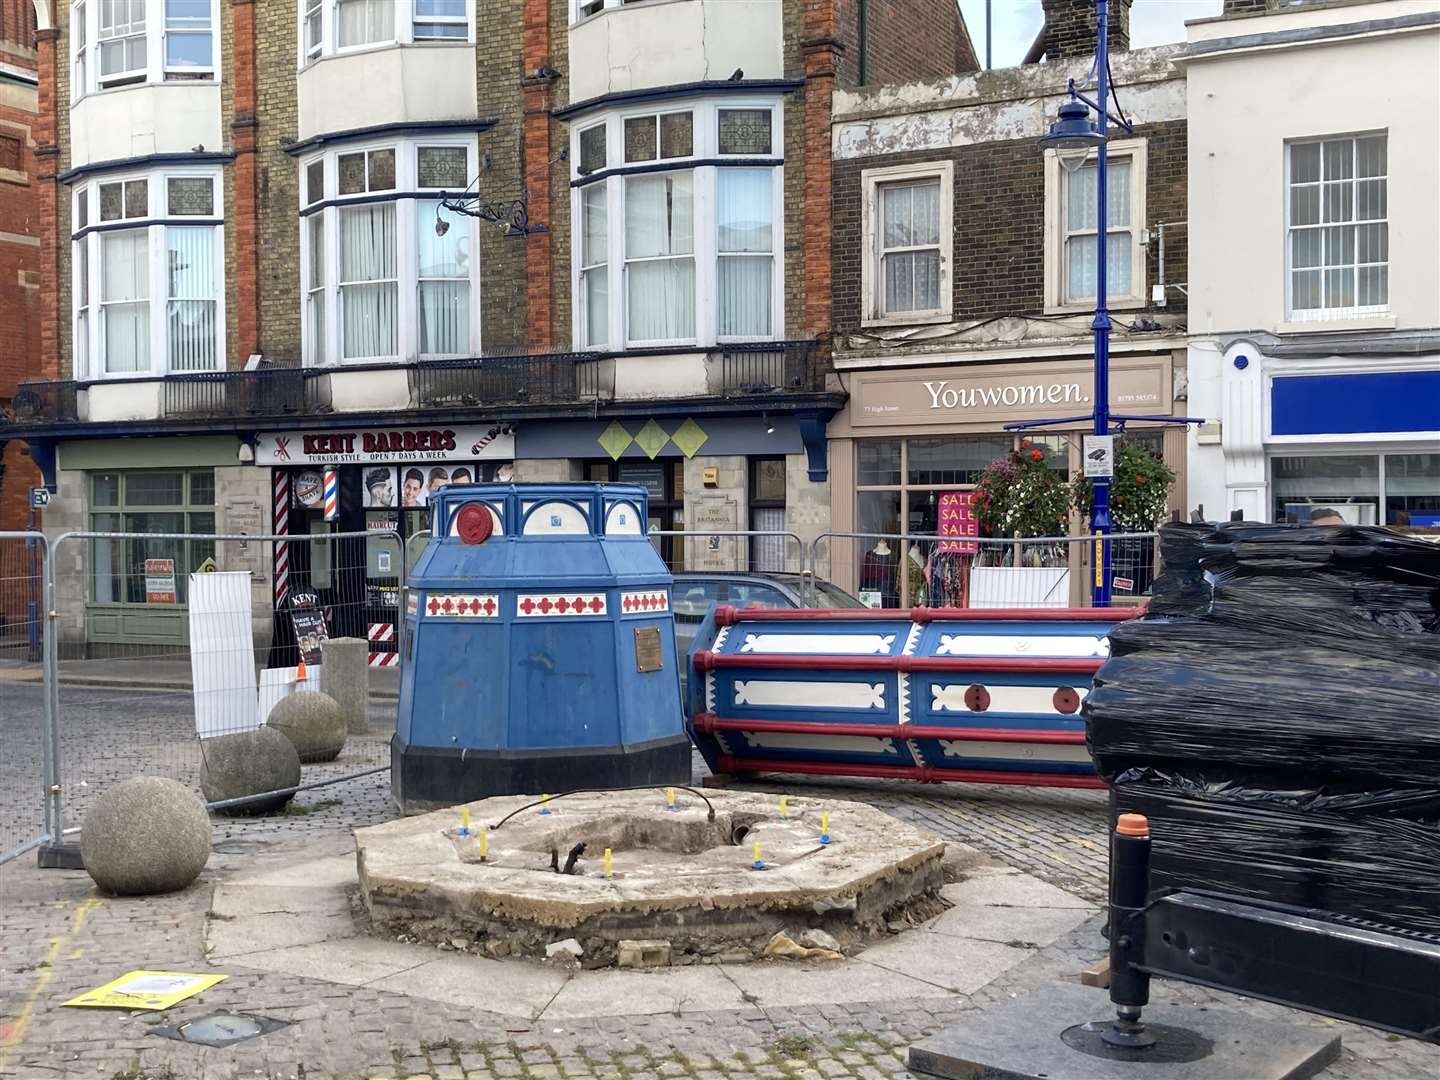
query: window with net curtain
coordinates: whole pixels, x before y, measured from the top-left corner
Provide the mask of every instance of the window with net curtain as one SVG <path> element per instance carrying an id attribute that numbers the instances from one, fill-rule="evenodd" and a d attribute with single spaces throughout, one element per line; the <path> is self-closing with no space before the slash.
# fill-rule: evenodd
<path id="1" fill-rule="evenodd" d="M 100 310 L 102 346 L 105 370 L 110 373 L 146 371 L 150 369 L 150 335 L 149 244 L 148 228 L 100 233 Z"/>
<path id="2" fill-rule="evenodd" d="M 769 169 L 720 168 L 717 174 L 717 217 L 719 246 L 718 285 L 719 302 L 718 332 L 721 337 L 768 337 L 772 331 L 772 283 L 774 272 L 773 241 L 773 171 Z"/>
<path id="3" fill-rule="evenodd" d="M 393 41 L 395 36 L 395 0 L 336 0 L 334 17 L 336 29 L 336 40 L 340 48 Z"/>
<path id="4" fill-rule="evenodd" d="M 351 359 L 392 357 L 398 354 L 398 264 L 396 240 L 396 207 L 394 202 L 342 207 L 338 210 L 340 326 L 344 358 Z"/>
<path id="5" fill-rule="evenodd" d="M 1095 164 L 1087 164 L 1065 178 L 1064 299 L 1066 303 L 1094 299 L 1098 290 L 1098 173 Z M 1113 157 L 1108 163 L 1107 176 L 1108 241 L 1107 246 L 1107 295 L 1113 297 L 1130 296 L 1134 291 L 1132 268 L 1133 235 L 1131 220 L 1131 160 Z"/>
<path id="6" fill-rule="evenodd" d="M 439 200 L 425 200 L 416 203 L 419 353 L 433 356 L 460 356 L 470 353 L 470 228 L 465 215 L 444 208 Z M 436 220 L 449 224 L 443 236 L 437 235 Z"/>
<path id="7" fill-rule="evenodd" d="M 880 240 L 881 314 L 935 311 L 940 308 L 940 179 L 934 179 L 880 185 L 879 191 L 882 225 Z"/>
<path id="8" fill-rule="evenodd" d="M 682 340 L 695 338 L 695 282 L 693 196 L 693 174 L 689 171 L 625 177 L 625 263 L 629 336 L 631 342 Z"/>

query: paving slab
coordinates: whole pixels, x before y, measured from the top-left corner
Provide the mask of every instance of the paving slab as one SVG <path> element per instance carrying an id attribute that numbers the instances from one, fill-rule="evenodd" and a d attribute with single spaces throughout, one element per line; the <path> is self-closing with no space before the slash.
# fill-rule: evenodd
<path id="1" fill-rule="evenodd" d="M 566 984 L 571 975 L 562 970 L 523 961 L 502 961 L 467 955 L 449 954 L 387 975 L 368 984 L 371 988 L 532 1020 L 538 1018 Z M 412 960 L 435 955 L 430 951 L 414 945 L 405 946 Z"/>
<path id="2" fill-rule="evenodd" d="M 218 964 L 222 968 L 237 966 L 354 986 L 362 986 L 424 964 L 432 954 L 415 946 L 365 937 L 347 938 L 342 948 L 328 941 L 249 953 Z"/>
<path id="3" fill-rule="evenodd" d="M 314 886 L 300 885 L 238 884 L 227 881 L 217 884 L 212 897 L 211 914 L 223 920 L 275 913 L 315 912 L 325 914 L 349 913 L 350 908 L 345 890 L 337 886 L 318 885 Z"/>
<path id="4" fill-rule="evenodd" d="M 1145 1018 L 1157 1035 L 1157 1044 L 1148 1050 L 1096 1051 L 1097 1034 L 1074 1032 L 1075 1026 L 1114 1017 L 1108 996 L 1094 989 L 1057 985 L 964 1016 L 958 1023 L 909 1047 L 908 1065 L 915 1072 L 948 1080 L 1301 1080 L 1316 1075 L 1339 1056 L 1342 1041 L 1337 1033 L 1258 1020 L 1242 1012 L 1157 1003 L 1145 1009 Z"/>
<path id="5" fill-rule="evenodd" d="M 1026 946 L 1043 947 L 1051 944 L 1099 911 L 1095 908 L 1038 908 L 978 905 L 953 908 L 927 923 L 924 928 L 930 932 L 945 936 L 1010 944 L 1019 942 Z"/>
<path id="6" fill-rule="evenodd" d="M 722 966 L 724 973 L 740 988 L 749 1003 L 763 1007 L 845 1004 L 879 1000 L 950 996 L 950 992 L 942 987 L 875 965 L 862 962 L 777 961 Z"/>
<path id="7" fill-rule="evenodd" d="M 1031 951 L 988 941 L 956 938 L 919 930 L 909 932 L 866 949 L 859 958 L 862 962 L 934 985 L 959 994 L 970 994 L 1029 957 Z"/>
<path id="8" fill-rule="evenodd" d="M 993 873 L 945 886 L 941 895 L 957 907 L 996 906 L 1068 908 L 1092 908 L 1092 904 L 1081 898 L 1031 876 L 1014 871 L 1006 873 Z"/>
<path id="9" fill-rule="evenodd" d="M 234 922 L 210 919 L 206 929 L 207 957 L 214 963 L 235 959 L 241 962 L 250 954 L 321 942 L 337 943 L 337 939 L 353 939 L 356 933 L 353 917 L 348 910 L 338 914 L 304 910 L 292 912 L 268 912 L 251 914 Z M 348 940 L 342 947 L 351 948 Z"/>
<path id="10" fill-rule="evenodd" d="M 684 967 L 644 971 L 610 970 L 580 971 L 572 977 L 545 1010 L 541 1019 L 655 1015 L 744 1008 L 746 1003 L 739 988 L 715 965 L 692 965 Z"/>
<path id="11" fill-rule="evenodd" d="M 332 840 L 334 844 L 343 846 L 343 853 L 297 861 L 288 861 L 282 865 L 266 867 L 262 866 L 232 875 L 227 881 L 228 885 L 243 886 L 299 887 L 308 889 L 353 887 L 357 880 L 356 861 L 353 843 L 348 833 L 338 833 Z"/>

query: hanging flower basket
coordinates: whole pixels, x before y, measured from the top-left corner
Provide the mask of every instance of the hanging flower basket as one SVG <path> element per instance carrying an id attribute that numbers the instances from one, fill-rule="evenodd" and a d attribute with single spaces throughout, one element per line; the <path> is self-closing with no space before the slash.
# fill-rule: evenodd
<path id="1" fill-rule="evenodd" d="M 1005 541 L 1067 535 L 1071 494 L 1062 476 L 1052 466 L 1051 452 L 1026 439 L 1004 457 L 994 461 L 983 471 L 971 504 L 982 536 Z M 1067 555 L 1064 544 L 981 544 L 980 565 L 1037 566 L 1065 565 Z"/>
<path id="2" fill-rule="evenodd" d="M 1166 517 L 1170 490 L 1176 479 L 1175 473 L 1152 450 L 1120 437 L 1116 442 L 1114 473 L 1111 479 L 1109 501 L 1113 532 L 1134 533 L 1154 531 Z M 1129 586 L 1113 587 L 1117 595 L 1142 595 L 1148 593 L 1155 573 L 1155 543 L 1152 537 L 1114 541 L 1111 546 L 1112 582 L 1128 582 Z M 1071 484 L 1071 493 L 1075 507 L 1088 523 L 1093 499 L 1092 482 L 1079 475 Z"/>

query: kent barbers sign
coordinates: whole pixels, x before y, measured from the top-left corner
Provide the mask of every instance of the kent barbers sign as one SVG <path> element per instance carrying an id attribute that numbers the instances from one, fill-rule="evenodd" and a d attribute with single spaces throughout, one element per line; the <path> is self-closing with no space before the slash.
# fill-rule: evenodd
<path id="1" fill-rule="evenodd" d="M 255 462 L 262 465 L 346 464 L 393 464 L 401 461 L 511 460 L 514 455 L 514 434 L 506 425 L 463 426 L 406 426 L 378 429 L 339 429 L 266 433 L 259 436 Z"/>
<path id="2" fill-rule="evenodd" d="M 1093 408 L 1093 373 L 1088 363 L 1052 362 L 856 372 L 851 380 L 850 427 L 979 424 L 994 426 L 1025 419 L 1055 419 L 1088 414 Z M 1111 362 L 1111 408 L 1122 413 L 1168 414 L 1172 406 L 1169 365 L 1167 359 L 1127 359 Z"/>

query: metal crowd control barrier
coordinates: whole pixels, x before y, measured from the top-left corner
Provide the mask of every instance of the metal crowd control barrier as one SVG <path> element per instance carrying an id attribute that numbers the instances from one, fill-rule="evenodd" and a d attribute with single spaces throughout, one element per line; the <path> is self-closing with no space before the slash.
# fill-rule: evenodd
<path id="1" fill-rule="evenodd" d="M 262 720 L 266 670 L 297 667 L 301 626 L 308 636 L 376 638 L 375 626 L 400 625 L 407 566 L 405 546 L 394 529 L 299 535 L 75 531 L 54 538 L 45 582 L 47 734 L 54 751 L 46 781 L 48 841 L 41 851 L 41 865 L 73 865 L 76 855 L 59 842 L 74 832 L 87 807 L 112 784 L 135 775 L 163 775 L 199 789 L 205 760 L 205 739 L 198 736 L 197 709 L 210 717 L 206 737 L 254 729 Z M 377 680 L 396 681 L 406 657 L 400 650 L 387 672 L 369 672 L 372 698 L 367 701 L 363 732 L 353 727 L 337 760 L 304 766 L 299 790 L 351 780 L 387 770 L 394 715 L 376 725 L 373 704 Z M 210 612 L 210 637 L 192 643 L 188 571 L 248 572 L 249 584 Z M 257 793 L 244 799 L 212 804 L 212 809 L 231 809 L 279 792 Z M 294 602 L 301 593 L 314 614 L 303 624 Z M 311 674 L 310 689 L 321 689 L 324 671 Z M 374 586 L 378 566 L 384 586 Z"/>
<path id="2" fill-rule="evenodd" d="M 1103 788 L 1086 751 L 1080 706 L 1108 650 L 1107 635 L 1116 623 L 1138 615 L 1139 609 L 1000 610 L 884 609 L 739 610 L 720 606 L 703 622 L 690 653 L 686 709 L 693 740 L 716 775 L 769 772 L 1062 787 Z"/>
<path id="3" fill-rule="evenodd" d="M 53 702 L 48 681 L 44 680 L 52 637 L 47 626 L 46 585 L 50 561 L 48 540 L 40 532 L 0 532 L 0 745 L 5 751 L 0 756 L 0 866 L 50 842 L 58 833 L 58 825 L 51 815 L 52 801 L 47 795 L 54 783 Z"/>

